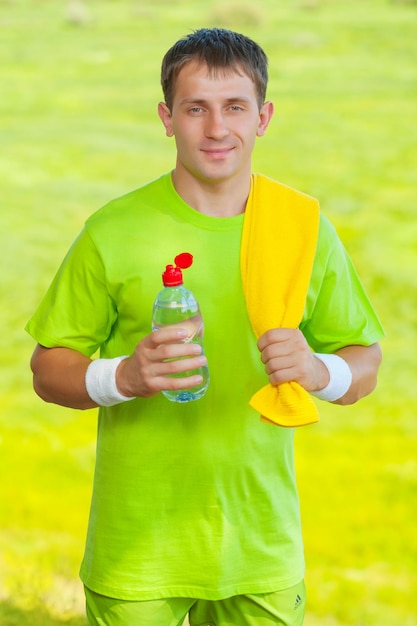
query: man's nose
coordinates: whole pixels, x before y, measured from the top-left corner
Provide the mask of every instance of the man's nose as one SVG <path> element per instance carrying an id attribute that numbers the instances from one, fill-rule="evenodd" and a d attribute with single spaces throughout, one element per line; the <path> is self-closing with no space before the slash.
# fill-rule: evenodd
<path id="1" fill-rule="evenodd" d="M 223 115 L 219 112 L 212 112 L 208 117 L 206 123 L 205 133 L 207 137 L 213 138 L 218 140 L 224 138 L 229 134 L 229 130 Z"/>

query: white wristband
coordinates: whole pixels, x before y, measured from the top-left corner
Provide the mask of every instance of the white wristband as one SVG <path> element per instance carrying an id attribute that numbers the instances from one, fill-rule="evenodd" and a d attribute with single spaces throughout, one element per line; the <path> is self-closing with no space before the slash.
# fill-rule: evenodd
<path id="1" fill-rule="evenodd" d="M 322 400 L 331 402 L 339 399 L 347 392 L 351 385 L 352 381 L 352 373 L 348 364 L 344 359 L 334 354 L 328 354 L 314 353 L 314 356 L 323 362 L 328 370 L 330 378 L 328 385 L 319 391 L 310 392 L 312 395 Z"/>
<path id="2" fill-rule="evenodd" d="M 87 392 L 91 399 L 100 406 L 112 406 L 116 404 L 134 399 L 134 397 L 127 397 L 119 393 L 116 383 L 116 370 L 121 361 L 129 357 L 127 355 L 109 359 L 97 359 L 92 361 L 89 365 L 86 372 L 85 381 Z"/>

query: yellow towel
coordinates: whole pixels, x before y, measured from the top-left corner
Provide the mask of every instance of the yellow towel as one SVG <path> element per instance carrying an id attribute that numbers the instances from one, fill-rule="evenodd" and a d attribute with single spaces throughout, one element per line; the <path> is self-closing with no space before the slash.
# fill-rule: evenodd
<path id="1" fill-rule="evenodd" d="M 242 237 L 240 260 L 243 286 L 249 317 L 257 339 L 270 328 L 297 328 L 302 319 L 317 242 L 319 219 L 319 205 L 315 199 L 258 174 L 253 174 L 251 184 L 251 189 L 246 208 Z M 297 382 L 289 382 L 275 386 L 268 384 L 257 392 L 250 400 L 250 405 L 261 414 L 261 419 L 281 426 L 292 427 L 310 424 L 318 421 L 317 409 L 309 394 Z"/>

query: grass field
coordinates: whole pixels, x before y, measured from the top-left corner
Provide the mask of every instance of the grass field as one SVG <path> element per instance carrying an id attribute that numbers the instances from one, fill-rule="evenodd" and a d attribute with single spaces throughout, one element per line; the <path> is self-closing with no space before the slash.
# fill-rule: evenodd
<path id="1" fill-rule="evenodd" d="M 319 197 L 323 210 L 337 226 L 385 326 L 384 360 L 377 392 L 351 408 L 322 406 L 320 424 L 297 433 L 297 457 L 308 571 L 309 602 L 306 626 L 417 626 L 417 509 L 416 290 L 417 252 L 417 3 L 383 0 L 292 0 L 224 1 L 113 0 L 77 3 L 46 0 L 1 0 L 0 5 L 0 181 L 3 207 L 0 212 L 1 273 L 0 278 L 2 340 L 0 390 L 0 618 L 1 626 L 84 626 L 82 590 L 76 574 L 83 551 L 94 459 L 96 413 L 72 411 L 43 404 L 33 393 L 28 363 L 34 342 L 22 331 L 84 219 L 106 201 L 173 167 L 174 145 L 165 135 L 155 112 L 160 97 L 159 70 L 162 54 L 177 38 L 199 26 L 225 26 L 244 32 L 259 41 L 270 56 L 270 96 L 278 111 L 266 137 L 259 140 L 253 168 Z"/>

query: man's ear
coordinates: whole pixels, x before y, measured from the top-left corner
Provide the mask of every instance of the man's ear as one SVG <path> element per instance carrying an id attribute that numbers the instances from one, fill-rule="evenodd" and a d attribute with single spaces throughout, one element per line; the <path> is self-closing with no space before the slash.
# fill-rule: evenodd
<path id="1" fill-rule="evenodd" d="M 262 106 L 260 110 L 259 118 L 259 122 L 257 132 L 257 136 L 262 136 L 265 134 L 274 112 L 274 106 L 272 101 L 266 101 Z"/>
<path id="2" fill-rule="evenodd" d="M 170 111 L 168 107 L 163 101 L 158 104 L 158 114 L 165 128 L 166 134 L 168 137 L 172 137 L 174 134 L 172 127 L 172 116 Z"/>

